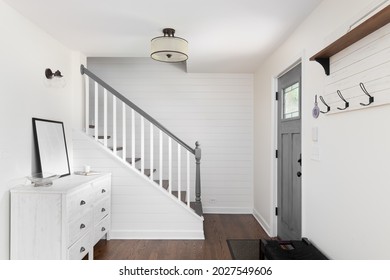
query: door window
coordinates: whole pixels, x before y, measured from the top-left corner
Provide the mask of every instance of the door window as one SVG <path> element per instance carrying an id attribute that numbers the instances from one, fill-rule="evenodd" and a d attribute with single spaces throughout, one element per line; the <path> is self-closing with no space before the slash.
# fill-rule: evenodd
<path id="1" fill-rule="evenodd" d="M 295 118 L 300 116 L 300 109 L 299 102 L 300 98 L 299 85 L 299 81 L 291 86 L 288 87 L 283 90 L 283 119 L 288 119 Z"/>

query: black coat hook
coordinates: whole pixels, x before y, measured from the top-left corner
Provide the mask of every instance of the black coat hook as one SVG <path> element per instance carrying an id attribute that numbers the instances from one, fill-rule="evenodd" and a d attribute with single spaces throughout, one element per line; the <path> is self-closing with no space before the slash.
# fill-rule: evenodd
<path id="1" fill-rule="evenodd" d="M 365 104 L 364 103 L 360 103 L 361 106 L 369 106 L 370 104 L 374 102 L 374 97 L 369 94 L 365 87 L 363 83 L 362 82 L 358 85 L 360 85 L 360 87 L 365 94 L 369 97 L 369 103 Z"/>
<path id="2" fill-rule="evenodd" d="M 324 114 L 325 114 L 329 112 L 331 108 L 330 107 L 325 101 L 323 97 L 321 96 L 319 96 L 319 97 L 321 101 L 326 107 L 327 108 L 326 111 L 319 111 Z"/>
<path id="3" fill-rule="evenodd" d="M 348 108 L 349 106 L 349 102 L 346 101 L 346 100 L 341 93 L 340 90 L 337 90 L 337 94 L 339 95 L 340 99 L 342 99 L 345 103 L 345 107 L 343 108 L 337 107 L 337 109 L 342 110 L 344 110 Z"/>

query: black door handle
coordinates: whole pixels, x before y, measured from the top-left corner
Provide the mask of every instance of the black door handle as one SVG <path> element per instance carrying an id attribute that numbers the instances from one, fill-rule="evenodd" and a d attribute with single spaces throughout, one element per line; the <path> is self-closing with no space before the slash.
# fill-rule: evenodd
<path id="1" fill-rule="evenodd" d="M 298 178 L 299 177 L 303 176 L 302 175 L 302 174 L 299 170 L 297 173 Z"/>

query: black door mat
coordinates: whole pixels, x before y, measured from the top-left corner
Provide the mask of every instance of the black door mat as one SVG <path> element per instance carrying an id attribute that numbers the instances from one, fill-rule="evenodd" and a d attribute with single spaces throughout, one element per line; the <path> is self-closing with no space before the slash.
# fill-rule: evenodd
<path id="1" fill-rule="evenodd" d="M 260 258 L 260 240 L 258 239 L 228 239 L 227 242 L 231 255 L 233 260 L 259 260 Z"/>

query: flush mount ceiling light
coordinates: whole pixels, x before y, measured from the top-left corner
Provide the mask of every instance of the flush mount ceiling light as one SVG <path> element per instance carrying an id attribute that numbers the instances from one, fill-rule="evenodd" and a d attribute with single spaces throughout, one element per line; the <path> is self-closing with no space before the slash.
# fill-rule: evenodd
<path id="1" fill-rule="evenodd" d="M 180 62 L 188 60 L 188 43 L 185 39 L 178 37 L 174 37 L 175 30 L 171 28 L 164 28 L 163 31 L 164 36 L 156 37 L 151 40 L 151 58 L 158 61 L 165 62 Z"/>

